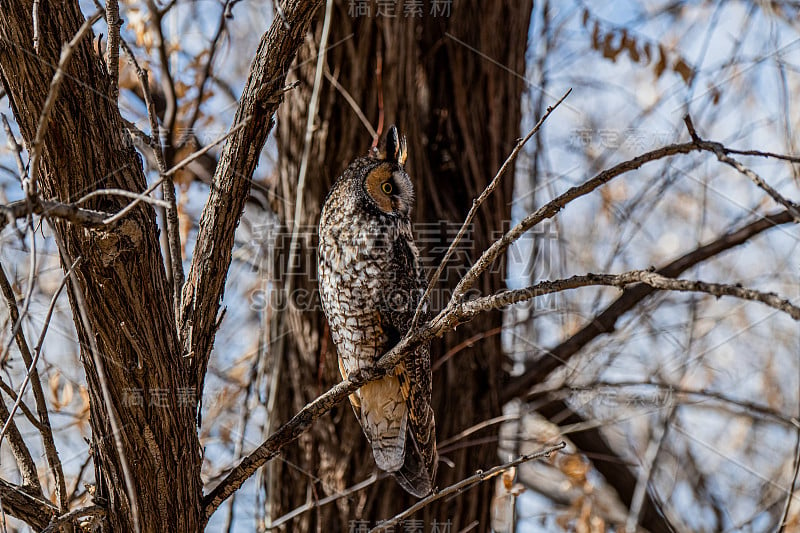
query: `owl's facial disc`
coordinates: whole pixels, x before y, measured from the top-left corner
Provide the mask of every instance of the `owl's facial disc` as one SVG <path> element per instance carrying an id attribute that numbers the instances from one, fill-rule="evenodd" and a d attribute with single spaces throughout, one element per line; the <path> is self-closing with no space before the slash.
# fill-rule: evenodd
<path id="1" fill-rule="evenodd" d="M 390 163 L 381 163 L 369 172 L 365 180 L 365 189 L 371 199 L 380 210 L 388 214 L 409 215 L 414 201 L 413 188 L 409 177 L 401 168 Z"/>

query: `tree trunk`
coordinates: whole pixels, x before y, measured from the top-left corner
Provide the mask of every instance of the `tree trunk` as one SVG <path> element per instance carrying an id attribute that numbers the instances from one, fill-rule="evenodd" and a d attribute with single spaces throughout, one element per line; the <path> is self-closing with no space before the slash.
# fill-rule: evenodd
<path id="1" fill-rule="evenodd" d="M 508 3 L 456 0 L 447 13 L 432 14 L 433 4 L 425 2 L 421 16 L 405 16 L 405 6 L 396 3 L 394 17 L 377 16 L 377 5 L 370 4 L 371 16 L 352 16 L 353 2 L 338 1 L 334 6 L 325 68 L 344 90 L 340 90 L 323 77 L 301 210 L 298 268 L 278 280 L 277 286 L 292 293 L 287 310 L 273 318 L 269 354 L 282 371 L 273 380 L 278 402 L 271 418 L 279 424 L 340 378 L 334 351 L 316 293 L 316 226 L 322 201 L 332 182 L 354 157 L 365 154 L 373 140 L 344 95 L 345 90 L 374 126 L 383 119 L 382 135 L 393 122 L 408 136 L 409 158 L 406 166 L 417 190 L 416 235 L 427 269 L 436 267 L 472 204 L 505 159 L 518 139 L 531 2 Z M 371 452 L 348 404 L 338 406 L 267 469 L 268 513 L 274 519 L 301 505 L 341 491 L 368 477 L 375 469 Z M 490 335 L 446 361 L 434 374 L 434 403 L 439 442 L 502 412 L 498 392 L 505 370 L 499 335 Z M 279 111 L 278 134 L 280 165 L 275 184 L 275 208 L 284 223 L 284 235 L 290 235 L 322 23 L 319 16 L 314 32 L 298 55 L 297 78 L 302 82 Z M 348 530 L 355 520 L 366 520 L 372 527 L 415 501 L 389 477 L 372 486 L 294 520 L 290 530 Z M 514 177 L 510 172 L 481 210 L 433 297 L 433 308 L 439 309 L 466 268 L 454 268 L 477 258 L 509 220 Z M 497 463 L 497 428 L 488 428 L 439 451 L 456 466 L 440 465 L 437 484 L 441 488 Z M 427 524 L 450 521 L 452 532 L 478 521 L 477 531 L 488 531 L 493 483 L 485 483 L 456 498 L 439 500 L 416 516 Z M 498 311 L 433 343 L 433 363 L 464 338 L 502 326 L 502 315 Z M 504 265 L 485 277 L 480 289 L 486 294 L 504 287 Z M 275 272 L 286 272 L 289 236 L 285 239 Z"/>
<path id="2" fill-rule="evenodd" d="M 129 467 L 131 487 L 138 501 L 139 521 L 142 531 L 199 531 L 203 523 L 200 449 L 194 420 L 195 408 L 193 390 L 178 343 L 170 290 L 163 265 L 154 210 L 143 202 L 113 231 L 88 230 L 63 221 L 53 221 L 53 227 L 71 258 L 82 258 L 76 269 L 77 287 L 86 305 L 69 292 L 90 394 L 93 457 L 99 485 L 97 495 L 108 501 L 108 522 L 113 531 L 134 531 L 130 504 L 126 490 L 126 477 L 116 440 L 118 436 Z M 102 59 L 95 53 L 91 31 L 78 44 L 71 59 L 42 144 L 40 185 L 44 198 L 69 202 L 99 188 L 118 188 L 138 192 L 147 188 L 140 158 L 130 142 L 115 100 L 111 98 L 109 79 Z M 0 73 L 28 152 L 32 151 L 37 125 L 63 45 L 72 39 L 85 20 L 76 1 L 38 3 L 39 46 L 34 50 L 33 1 L 11 1 L 0 4 Z M 104 194 L 86 201 L 82 207 L 115 213 L 131 200 Z M 111 393 L 111 406 L 104 401 L 100 382 L 102 373 Z M 119 421 L 120 434 L 112 432 L 111 415 Z M 96 342 L 98 353 L 92 355 L 92 341 Z"/>

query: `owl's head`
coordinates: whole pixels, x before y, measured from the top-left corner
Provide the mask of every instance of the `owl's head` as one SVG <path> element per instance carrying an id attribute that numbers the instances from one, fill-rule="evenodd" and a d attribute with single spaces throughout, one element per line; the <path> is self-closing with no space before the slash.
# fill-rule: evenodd
<path id="1" fill-rule="evenodd" d="M 384 214 L 408 217 L 414 203 L 414 192 L 412 183 L 404 168 L 407 155 L 406 141 L 404 136 L 400 136 L 396 127 L 393 125 L 389 128 L 384 149 L 366 158 L 361 175 L 361 185 L 368 202 Z"/>

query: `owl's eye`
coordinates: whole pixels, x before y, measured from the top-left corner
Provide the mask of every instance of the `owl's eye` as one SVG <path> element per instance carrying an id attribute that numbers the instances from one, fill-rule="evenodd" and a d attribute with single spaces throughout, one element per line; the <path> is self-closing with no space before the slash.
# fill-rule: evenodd
<path id="1" fill-rule="evenodd" d="M 385 182 L 381 185 L 381 189 L 384 193 L 388 195 L 392 193 L 393 189 L 392 185 L 389 181 Z"/>

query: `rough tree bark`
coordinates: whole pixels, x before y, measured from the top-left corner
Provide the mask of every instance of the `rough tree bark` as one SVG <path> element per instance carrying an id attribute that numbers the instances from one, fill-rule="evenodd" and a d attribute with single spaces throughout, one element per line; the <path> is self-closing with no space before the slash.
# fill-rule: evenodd
<path id="1" fill-rule="evenodd" d="M 70 296 L 90 397 L 93 458 L 98 482 L 96 500 L 107 506 L 108 526 L 113 531 L 134 531 L 133 500 L 128 498 L 127 484 L 135 497 L 141 531 L 202 531 L 211 512 L 204 506 L 195 391 L 200 392 L 216 328 L 217 312 L 230 257 L 233 235 L 249 190 L 249 181 L 281 98 L 285 74 L 321 0 L 295 0 L 283 4 L 289 19 L 276 21 L 263 37 L 236 117 L 250 122 L 229 140 L 216 173 L 211 198 L 204 214 L 181 310 L 181 340 L 160 249 L 154 209 L 142 202 L 109 232 L 106 228 L 91 229 L 56 218 L 50 222 L 69 257 L 81 257 Z M 37 149 L 41 151 L 40 196 L 46 201 L 72 202 L 96 189 L 115 188 L 141 193 L 146 187 L 141 158 L 134 149 L 112 93 L 112 84 L 90 30 L 75 48 L 49 119 L 49 128 Z M 74 37 L 85 20 L 76 1 L 40 2 L 21 0 L 0 4 L 0 75 L 28 152 L 32 153 L 40 118 L 64 44 Z M 80 205 L 98 212 L 115 213 L 131 201 L 114 195 L 99 195 Z M 46 524 L 38 510 L 19 508 L 14 498 L 3 498 L 3 509 L 39 528 Z M 104 379 L 111 395 L 106 403 L 100 385 Z M 119 433 L 112 431 L 112 416 L 119 422 Z"/>
<path id="2" fill-rule="evenodd" d="M 448 15 L 431 16 L 432 3 L 424 2 L 422 17 L 405 16 L 402 4 L 397 4 L 394 17 L 377 16 L 377 5 L 371 4 L 371 16 L 351 17 L 351 2 L 337 1 L 334 6 L 325 68 L 344 90 L 323 79 L 303 198 L 299 268 L 280 281 L 305 299 L 316 291 L 314 232 L 323 198 L 335 178 L 355 156 L 365 154 L 373 140 L 342 93 L 346 91 L 374 126 L 380 123 L 379 99 L 383 99 L 383 132 L 393 122 L 408 136 L 409 156 L 407 167 L 418 191 L 415 218 L 421 225 L 417 237 L 427 267 L 435 267 L 470 207 L 507 156 L 519 135 L 524 81 L 476 53 L 470 46 L 517 73 L 524 74 L 531 2 L 507 3 L 470 1 L 454 2 Z M 274 518 L 310 501 L 334 493 L 367 478 L 375 468 L 371 453 L 348 405 L 340 405 L 270 467 L 267 482 L 270 515 Z M 281 422 L 340 378 L 334 349 L 316 295 L 311 303 L 296 301 L 271 324 L 273 365 L 279 357 L 282 371 L 276 383 L 279 402 L 272 418 Z M 499 338 L 495 334 L 449 360 L 434 374 L 434 401 L 439 441 L 500 413 L 499 389 L 505 369 Z M 313 36 L 300 51 L 295 75 L 302 83 L 289 97 L 290 103 L 279 111 L 278 132 L 280 168 L 274 184 L 275 208 L 290 233 L 299 172 L 322 25 L 320 15 Z M 350 520 L 363 519 L 372 523 L 391 516 L 414 501 L 391 479 L 383 479 L 372 487 L 294 520 L 291 530 L 348 530 Z M 478 520 L 478 531 L 488 531 L 492 483 L 486 483 L 457 498 L 439 500 L 418 517 L 428 522 L 450 520 L 454 532 Z M 469 260 L 486 248 L 509 218 L 513 178 L 510 173 L 480 212 L 456 261 Z M 497 462 L 496 432 L 478 432 L 466 446 L 441 451 L 455 466 L 440 465 L 437 483 L 441 488 Z M 434 343 L 433 361 L 465 337 L 501 326 L 502 318 L 498 311 Z M 504 270 L 502 266 L 486 276 L 479 290 L 487 293 L 503 288 Z M 433 305 L 438 308 L 463 271 L 449 270 Z M 285 273 L 287 253 L 282 253 L 276 270 Z"/>
<path id="3" fill-rule="evenodd" d="M 141 203 L 114 232 L 88 230 L 59 220 L 52 223 L 71 257 L 84 258 L 75 271 L 89 324 L 83 324 L 75 297 L 70 293 L 90 395 L 93 454 L 99 480 L 98 495 L 108 500 L 110 526 L 117 531 L 132 531 L 131 505 L 126 494 L 126 482 L 109 417 L 118 418 L 123 451 L 130 465 L 132 487 L 137 496 L 142 531 L 193 531 L 202 527 L 201 507 L 200 450 L 191 402 L 182 402 L 180 392 L 190 384 L 179 346 L 153 209 Z M 138 192 L 146 188 L 141 159 L 132 147 L 114 99 L 110 98 L 110 83 L 102 58 L 94 52 L 91 32 L 76 46 L 42 146 L 40 185 L 45 198 L 71 202 L 97 188 L 119 188 Z M 0 73 L 26 147 L 30 153 L 38 122 L 63 44 L 71 40 L 85 20 L 76 1 L 38 4 L 39 53 L 34 52 L 32 1 L 14 1 L 0 5 Z M 109 212 L 119 211 L 129 200 L 109 195 L 89 199 L 83 207 Z M 93 333 L 111 393 L 112 406 L 104 402 L 97 369 L 89 347 Z M 125 401 L 131 391 L 141 392 L 143 399 L 158 395 L 158 403 Z"/>

